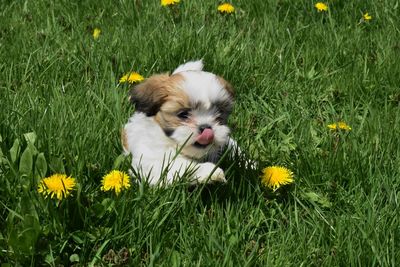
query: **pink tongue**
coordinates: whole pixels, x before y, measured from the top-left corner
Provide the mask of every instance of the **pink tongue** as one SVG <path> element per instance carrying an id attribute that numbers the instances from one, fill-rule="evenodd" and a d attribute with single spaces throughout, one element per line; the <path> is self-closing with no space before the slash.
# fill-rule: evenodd
<path id="1" fill-rule="evenodd" d="M 214 138 L 214 134 L 212 129 L 208 129 L 203 130 L 203 132 L 198 136 L 196 141 L 200 144 L 202 145 L 206 145 L 210 144 L 213 140 Z"/>

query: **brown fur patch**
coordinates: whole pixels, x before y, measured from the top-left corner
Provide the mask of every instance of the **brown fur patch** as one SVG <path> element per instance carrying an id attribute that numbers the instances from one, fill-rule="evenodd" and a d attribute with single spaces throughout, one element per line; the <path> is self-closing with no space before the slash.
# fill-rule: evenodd
<path id="1" fill-rule="evenodd" d="M 147 79 L 142 83 L 133 88 L 130 92 L 130 98 L 131 102 L 135 104 L 136 110 L 142 112 L 146 113 L 147 116 L 153 116 L 157 114 L 164 102 L 166 102 L 168 97 L 172 95 L 170 94 L 178 89 L 179 83 L 183 78 L 181 75 L 177 74 L 170 76 L 167 74 L 160 74 L 158 75 L 154 75 Z"/>
<path id="2" fill-rule="evenodd" d="M 225 90 L 229 93 L 232 98 L 234 97 L 234 90 L 231 84 L 228 82 L 223 78 L 219 76 L 217 76 L 218 81 L 222 84 Z"/>
<path id="3" fill-rule="evenodd" d="M 183 121 L 177 117 L 178 112 L 183 110 L 190 109 L 190 103 L 188 95 L 182 90 L 176 87 L 171 87 L 169 91 L 168 97 L 166 97 L 165 101 L 160 108 L 160 112 L 155 116 L 155 119 L 164 130 L 171 130 L 181 125 Z M 183 76 L 176 74 L 172 76 L 175 80 L 180 81 Z M 179 76 L 175 78 L 174 76 Z"/>
<path id="4" fill-rule="evenodd" d="M 123 130 L 122 128 L 121 133 L 121 141 L 122 145 L 126 151 L 129 151 L 129 148 L 127 139 L 127 135 L 124 128 Z"/>

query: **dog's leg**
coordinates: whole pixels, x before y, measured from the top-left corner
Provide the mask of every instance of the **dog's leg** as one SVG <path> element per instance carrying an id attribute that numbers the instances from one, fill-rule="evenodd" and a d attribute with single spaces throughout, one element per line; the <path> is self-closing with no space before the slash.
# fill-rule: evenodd
<path id="1" fill-rule="evenodd" d="M 199 163 L 180 155 L 175 158 L 157 158 L 150 160 L 145 160 L 133 158 L 132 163 L 132 167 L 138 175 L 140 177 L 152 185 L 167 185 L 186 176 L 190 178 L 191 183 L 195 184 L 199 183 L 216 182 L 226 182 L 225 176 L 223 170 L 211 162 Z"/>
<path id="2" fill-rule="evenodd" d="M 235 155 L 240 156 L 238 157 L 244 158 L 246 159 L 245 163 L 245 167 L 248 168 L 255 170 L 257 169 L 257 162 L 256 162 L 249 158 L 247 158 L 240 148 L 236 141 L 233 138 L 229 137 L 226 147 L 230 152 L 232 156 Z"/>
<path id="3" fill-rule="evenodd" d="M 224 173 L 222 169 L 218 167 L 215 164 L 208 162 L 204 163 L 202 163 L 197 165 L 198 169 L 197 167 L 195 174 L 195 180 L 192 182 L 197 183 L 218 182 L 222 182 L 225 183 L 226 181 Z"/>
<path id="4" fill-rule="evenodd" d="M 230 153 L 241 155 L 242 153 L 242 152 L 240 148 L 237 143 L 233 138 L 229 137 L 228 141 L 226 145 L 226 148 L 232 152 Z"/>
<path id="5" fill-rule="evenodd" d="M 167 173 L 166 176 L 166 183 L 169 184 L 185 175 L 185 174 L 191 177 L 191 181 L 195 184 L 197 183 L 216 182 L 226 182 L 225 176 L 223 170 L 219 168 L 214 164 L 209 162 L 203 163 L 196 163 L 191 160 L 184 157 L 178 157 L 171 162 L 170 162 L 166 168 Z"/>

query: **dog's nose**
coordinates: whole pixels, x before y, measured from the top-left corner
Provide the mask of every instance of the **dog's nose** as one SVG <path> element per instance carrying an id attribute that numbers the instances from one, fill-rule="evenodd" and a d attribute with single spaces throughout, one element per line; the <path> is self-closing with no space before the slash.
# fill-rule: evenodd
<path id="1" fill-rule="evenodd" d="M 209 125 L 207 124 L 203 124 L 199 126 L 199 130 L 201 134 L 205 129 L 211 129 L 213 128 Z"/>

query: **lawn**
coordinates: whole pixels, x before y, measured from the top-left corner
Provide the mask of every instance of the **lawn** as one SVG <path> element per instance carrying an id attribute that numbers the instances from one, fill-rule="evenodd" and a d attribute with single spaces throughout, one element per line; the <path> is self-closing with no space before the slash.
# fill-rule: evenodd
<path id="1" fill-rule="evenodd" d="M 172 6 L 162 7 L 159 0 L 79 1 L 0 1 L 0 266 L 314 266 L 399 266 L 400 252 L 400 42 L 400 8 L 398 0 L 364 1 L 330 0 L 326 11 L 318 11 L 314 1 L 271 0 L 231 1 L 236 11 L 230 15 L 217 12 L 219 1 L 197 1 L 183 0 Z M 118 194 L 101 191 L 101 178 L 114 169 L 129 172 L 129 158 L 121 155 L 120 129 L 134 111 L 127 98 L 130 84 L 118 82 L 124 74 L 134 70 L 144 76 L 171 71 L 183 62 L 201 58 L 205 61 L 205 69 L 225 77 L 235 88 L 235 107 L 228 124 L 246 156 L 225 157 L 220 163 L 227 176 L 228 183 L 189 188 L 184 181 L 165 188 L 156 188 L 131 181 L 132 186 Z M 61 199 L 46 197 L 37 191 L 40 180 L 57 173 L 63 173 L 76 179 L 76 186 L 69 196 Z M 294 183 L 274 191 L 261 184 L 262 169 L 272 165 L 284 166 L 294 173 Z M 327 126 L 344 121 L 351 129 L 332 129 Z M 257 169 L 245 168 L 246 157 L 257 161 Z M 97 38 L 92 35 L 96 28 L 101 31 Z"/>

